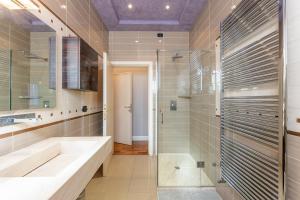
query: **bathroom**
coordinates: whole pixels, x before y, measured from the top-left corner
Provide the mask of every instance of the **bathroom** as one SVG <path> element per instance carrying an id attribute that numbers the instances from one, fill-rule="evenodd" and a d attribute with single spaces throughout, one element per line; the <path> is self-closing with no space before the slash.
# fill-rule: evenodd
<path id="1" fill-rule="evenodd" d="M 169 200 L 201 200 L 278 199 L 296 200 L 300 198 L 300 95 L 299 69 L 300 33 L 300 2 L 296 0 L 65 0 L 0 0 L 0 175 L 0 188 L 2 199 L 115 200 Z"/>

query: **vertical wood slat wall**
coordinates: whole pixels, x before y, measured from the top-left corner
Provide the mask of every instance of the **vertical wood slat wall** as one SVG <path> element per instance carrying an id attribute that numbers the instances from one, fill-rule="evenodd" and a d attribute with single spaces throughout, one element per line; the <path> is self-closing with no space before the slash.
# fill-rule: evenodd
<path id="1" fill-rule="evenodd" d="M 281 60 L 281 28 L 280 24 L 281 2 L 277 0 L 255 0 L 251 1 L 243 0 L 237 7 L 221 24 L 221 52 L 222 74 L 221 117 L 221 166 L 222 178 L 230 185 L 245 199 L 254 200 L 273 199 L 275 200 L 283 198 L 282 174 L 283 134 L 283 74 Z"/>

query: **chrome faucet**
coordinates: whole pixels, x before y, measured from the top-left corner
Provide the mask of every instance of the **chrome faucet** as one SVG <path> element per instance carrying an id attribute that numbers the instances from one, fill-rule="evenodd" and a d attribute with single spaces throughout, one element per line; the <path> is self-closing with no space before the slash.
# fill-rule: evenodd
<path id="1" fill-rule="evenodd" d="M 4 126 L 15 125 L 13 124 L 24 123 L 34 123 L 39 121 L 39 119 L 37 119 L 35 113 L 28 113 L 30 114 L 25 114 L 15 115 L 0 117 L 0 127 Z"/>

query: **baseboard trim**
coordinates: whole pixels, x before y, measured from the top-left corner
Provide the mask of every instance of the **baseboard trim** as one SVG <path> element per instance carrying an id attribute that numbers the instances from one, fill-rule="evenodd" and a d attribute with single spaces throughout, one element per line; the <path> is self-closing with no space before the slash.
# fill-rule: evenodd
<path id="1" fill-rule="evenodd" d="M 148 136 L 133 136 L 133 141 L 148 141 Z"/>

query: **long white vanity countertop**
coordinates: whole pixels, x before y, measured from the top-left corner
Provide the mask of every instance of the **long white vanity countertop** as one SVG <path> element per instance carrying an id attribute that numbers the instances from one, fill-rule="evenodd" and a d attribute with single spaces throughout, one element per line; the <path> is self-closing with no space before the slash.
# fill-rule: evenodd
<path id="1" fill-rule="evenodd" d="M 42 200 L 47 199 L 68 200 L 72 200 L 76 199 L 86 186 L 100 166 L 112 151 L 112 142 L 111 137 L 102 137 L 55 137 L 47 139 L 27 147 L 0 157 L 0 199 L 11 200 Z"/>

